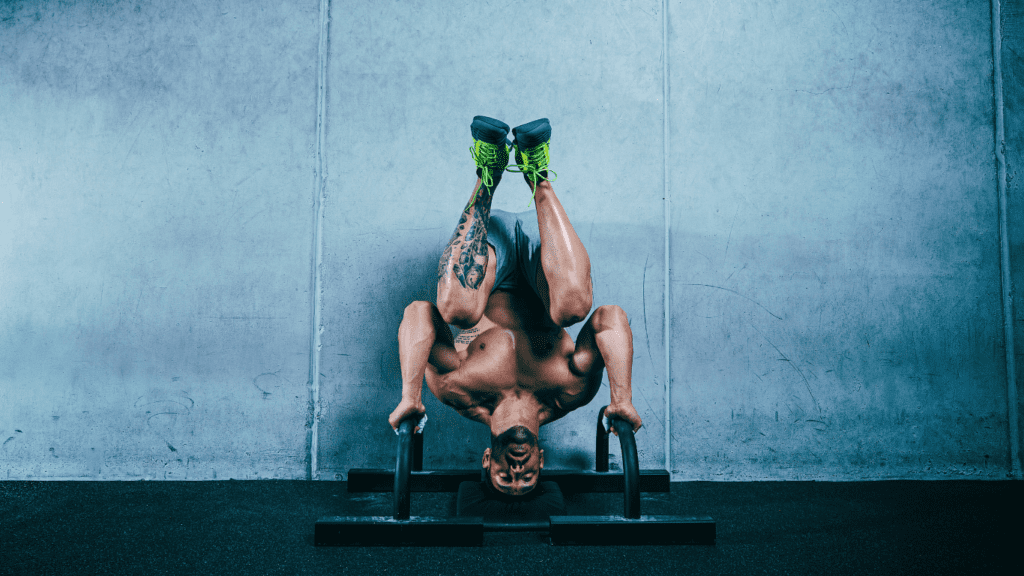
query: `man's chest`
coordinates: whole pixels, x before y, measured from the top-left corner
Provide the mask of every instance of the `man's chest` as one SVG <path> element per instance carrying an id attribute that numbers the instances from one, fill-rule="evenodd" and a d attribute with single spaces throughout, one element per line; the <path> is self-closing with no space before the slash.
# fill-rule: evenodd
<path id="1" fill-rule="evenodd" d="M 571 355 L 573 351 L 571 339 L 554 337 L 539 338 L 503 329 L 496 329 L 480 334 L 465 350 L 465 358 L 459 369 L 443 376 L 445 386 L 438 387 L 442 396 L 458 396 L 459 404 L 476 404 L 506 395 L 535 395 L 539 398 L 556 396 L 565 391 L 578 388 L 582 379 L 569 368 Z"/>

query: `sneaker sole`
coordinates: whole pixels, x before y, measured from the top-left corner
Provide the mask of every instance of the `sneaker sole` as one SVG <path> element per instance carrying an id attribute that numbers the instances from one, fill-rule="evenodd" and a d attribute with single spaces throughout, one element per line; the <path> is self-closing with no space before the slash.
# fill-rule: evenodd
<path id="1" fill-rule="evenodd" d="M 548 118 L 542 118 L 537 120 L 527 123 L 512 129 L 512 133 L 517 143 L 517 148 L 521 146 L 524 151 L 549 141 L 551 134 L 551 127 Z"/>
<path id="2" fill-rule="evenodd" d="M 506 142 L 505 141 L 510 129 L 508 125 L 498 120 L 483 116 L 475 116 L 471 125 L 471 132 L 473 139 L 496 145 Z"/>

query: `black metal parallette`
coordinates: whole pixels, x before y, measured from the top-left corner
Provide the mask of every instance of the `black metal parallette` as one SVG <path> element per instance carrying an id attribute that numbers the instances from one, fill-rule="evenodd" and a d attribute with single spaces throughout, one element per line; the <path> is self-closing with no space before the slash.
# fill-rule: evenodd
<path id="1" fill-rule="evenodd" d="M 558 482 L 561 489 L 567 492 L 624 492 L 624 516 L 551 516 L 550 520 L 526 522 L 486 522 L 481 518 L 439 518 L 410 516 L 410 492 L 457 492 L 462 481 L 479 481 L 483 475 L 480 470 L 422 471 L 423 437 L 415 432 L 417 419 L 407 419 L 400 424 L 395 471 L 354 469 L 349 472 L 348 487 L 349 492 L 393 492 L 393 517 L 325 517 L 316 522 L 315 539 L 316 546 L 481 546 L 485 532 L 539 532 L 549 534 L 551 544 L 574 545 L 634 545 L 715 544 L 716 524 L 710 517 L 653 516 L 640 513 L 640 491 L 669 492 L 669 472 L 662 470 L 639 470 L 636 443 L 631 423 L 613 417 L 608 422 L 620 440 L 623 472 L 608 472 L 608 430 L 603 423 L 605 408 L 599 410 L 596 446 L 596 471 L 544 470 L 540 480 Z"/>
<path id="2" fill-rule="evenodd" d="M 613 516 L 551 516 L 549 529 L 550 543 L 554 545 L 672 545 L 695 544 L 715 544 L 716 536 L 716 523 L 709 517 L 693 517 L 644 515 L 634 519 Z"/>
<path id="3" fill-rule="evenodd" d="M 484 525 L 481 518 L 457 518 L 413 517 L 403 520 L 397 520 L 386 516 L 372 517 L 347 517 L 335 516 L 318 519 L 315 527 L 314 542 L 316 546 L 479 546 L 483 544 Z"/>
<path id="4" fill-rule="evenodd" d="M 605 410 L 607 406 L 600 408 L 597 419 L 596 434 L 595 465 L 595 471 L 600 472 L 609 472 L 609 447 L 608 432 L 604 427 L 603 421 Z"/>
<path id="5" fill-rule="evenodd" d="M 547 533 L 552 545 L 659 545 L 714 544 L 716 539 L 716 525 L 710 517 L 648 516 L 644 515 L 637 519 L 628 519 L 616 516 L 552 516 L 549 521 L 518 522 L 490 522 L 478 517 L 456 518 L 412 517 L 406 520 L 397 520 L 387 517 L 330 517 L 319 520 L 316 525 L 314 542 L 318 546 L 482 546 L 485 533 L 510 532 L 526 532 Z"/>
<path id="6" fill-rule="evenodd" d="M 423 430 L 418 433 L 414 433 L 412 439 L 412 452 L 411 471 L 415 472 L 418 471 L 422 471 L 423 461 L 423 444 L 424 440 L 423 435 Z"/>
<path id="7" fill-rule="evenodd" d="M 550 522 L 547 520 L 536 520 L 538 521 L 508 522 L 483 521 L 483 532 L 548 532 L 550 528 Z"/>
<path id="8" fill-rule="evenodd" d="M 630 423 L 616 418 L 611 420 L 611 425 L 616 431 L 620 442 L 624 483 L 624 508 L 623 517 L 631 519 L 639 519 L 641 515 L 640 508 L 639 465 L 634 433 Z"/>
<path id="9" fill-rule="evenodd" d="M 609 424 L 615 431 L 619 439 L 622 457 L 624 505 L 624 517 L 631 519 L 640 519 L 640 473 L 634 432 L 630 423 L 618 418 L 609 418 Z M 609 435 L 611 430 L 605 428 L 603 421 L 607 405 L 599 411 L 597 423 L 596 456 L 596 467 L 598 471 L 605 472 L 608 468 Z"/>
<path id="10" fill-rule="evenodd" d="M 413 458 L 414 444 L 413 440 L 415 425 L 415 421 L 410 418 L 400 423 L 399 430 L 399 438 L 395 472 L 393 484 L 393 519 L 398 520 L 407 520 L 410 516 L 410 477 Z"/>
<path id="11" fill-rule="evenodd" d="M 540 475 L 540 481 L 555 481 L 564 493 L 620 493 L 624 491 L 624 477 L 622 472 L 597 472 L 589 470 L 562 470 L 545 468 Z M 448 470 L 427 470 L 411 472 L 409 484 L 411 492 L 457 492 L 460 483 L 466 481 L 481 482 L 481 469 L 452 469 Z M 394 485 L 395 470 L 387 469 L 351 469 L 348 474 L 347 491 L 351 493 L 382 492 L 392 492 Z M 666 470 L 639 470 L 639 491 L 650 493 L 668 493 L 670 489 L 670 476 Z"/>

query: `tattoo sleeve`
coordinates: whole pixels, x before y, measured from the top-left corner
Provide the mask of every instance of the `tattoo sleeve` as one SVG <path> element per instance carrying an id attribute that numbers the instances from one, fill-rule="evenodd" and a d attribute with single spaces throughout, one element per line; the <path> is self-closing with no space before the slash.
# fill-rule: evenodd
<path id="1" fill-rule="evenodd" d="M 453 252 L 461 245 L 465 227 L 469 216 L 468 212 L 463 212 L 459 222 L 453 234 L 443 252 L 440 259 L 438 269 L 438 280 L 440 281 L 446 274 L 448 266 L 451 261 Z"/>
<path id="2" fill-rule="evenodd" d="M 488 257 L 487 232 L 486 228 L 489 218 L 490 207 L 493 191 L 482 185 L 477 192 L 473 206 L 465 209 L 455 230 L 439 261 L 438 280 L 442 279 L 448 272 L 449 264 L 452 272 L 463 287 L 475 290 L 482 286 L 485 275 Z"/>

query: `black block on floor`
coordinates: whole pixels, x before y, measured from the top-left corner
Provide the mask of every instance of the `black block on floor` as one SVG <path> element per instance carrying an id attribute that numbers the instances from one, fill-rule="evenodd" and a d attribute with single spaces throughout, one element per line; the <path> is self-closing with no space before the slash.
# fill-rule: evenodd
<path id="1" fill-rule="evenodd" d="M 543 470 L 539 480 L 556 482 L 564 493 L 595 493 L 622 492 L 624 488 L 623 472 L 604 472 L 568 470 Z M 410 492 L 457 492 L 461 483 L 467 481 L 479 481 L 481 477 L 480 469 L 464 469 L 460 470 L 434 470 L 412 471 L 410 475 Z M 391 492 L 394 484 L 394 470 L 380 469 L 350 469 L 348 477 L 347 488 L 348 492 Z M 670 491 L 670 476 L 666 470 L 640 470 L 639 481 L 640 491 L 651 493 L 666 493 Z"/>
<path id="2" fill-rule="evenodd" d="M 457 517 L 473 517 L 480 516 L 486 519 L 513 522 L 517 521 L 544 520 L 553 515 L 565 515 L 565 505 L 562 493 L 556 482 L 541 482 L 529 493 L 523 497 L 511 498 L 498 493 L 483 482 L 462 482 L 457 497 Z"/>
<path id="3" fill-rule="evenodd" d="M 320 546 L 480 546 L 483 542 L 484 527 L 482 518 L 453 518 L 413 517 L 408 520 L 396 520 L 390 517 L 336 517 L 321 518 L 315 525 L 314 544 Z"/>
<path id="4" fill-rule="evenodd" d="M 552 516 L 550 520 L 550 539 L 552 545 L 656 545 L 715 544 L 716 536 L 716 524 L 710 517 L 642 515 L 640 519 L 629 519 L 618 516 Z"/>

